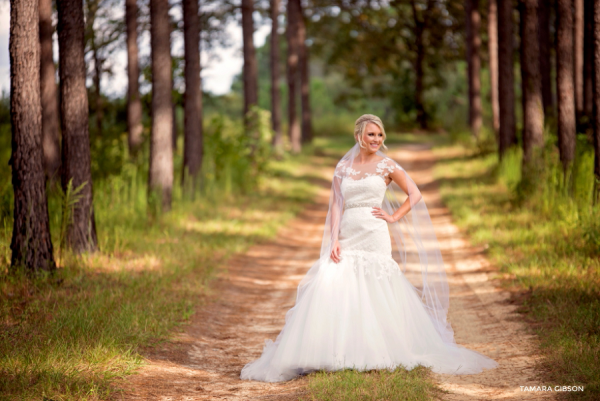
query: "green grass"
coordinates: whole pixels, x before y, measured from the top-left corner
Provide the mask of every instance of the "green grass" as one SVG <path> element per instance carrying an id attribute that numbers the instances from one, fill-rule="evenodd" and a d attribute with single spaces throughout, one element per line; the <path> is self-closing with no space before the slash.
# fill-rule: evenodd
<path id="1" fill-rule="evenodd" d="M 32 279 L 7 274 L 10 255 L 11 220 L 5 218 L 0 233 L 0 399 L 21 400 L 93 400 L 110 398 L 118 389 L 115 383 L 144 363 L 139 350 L 166 340 L 187 321 L 209 292 L 214 273 L 223 268 L 231 255 L 245 250 L 254 243 L 271 239 L 277 230 L 314 198 L 323 165 L 331 166 L 334 159 L 322 155 L 339 156 L 339 152 L 325 140 L 318 140 L 316 145 L 301 155 L 271 162 L 254 192 L 227 196 L 215 191 L 188 201 L 177 191 L 172 211 L 157 219 L 149 219 L 146 209 L 144 177 L 124 178 L 123 174 L 95 182 L 95 206 L 100 252 L 77 258 L 67 254 L 60 262 L 61 266 L 53 276 Z M 54 244 L 58 244 L 58 229 L 60 225 L 59 200 L 53 195 L 50 200 L 51 222 Z"/>
<path id="2" fill-rule="evenodd" d="M 398 368 L 392 371 L 384 370 L 361 372 L 349 369 L 337 372 L 318 372 L 310 375 L 307 388 L 307 393 L 300 399 L 305 401 L 312 400 L 326 401 L 331 400 L 343 400 L 347 401 L 370 400 L 423 400 L 438 399 L 442 392 L 435 385 L 431 377 L 431 373 L 429 369 L 419 366 L 409 371 L 403 368 Z"/>
<path id="3" fill-rule="evenodd" d="M 583 144 L 578 153 L 571 184 L 564 185 L 556 150 L 550 146 L 545 159 L 540 162 L 540 174 L 529 188 L 522 186 L 520 169 L 521 157 L 520 152 L 513 152 L 499 165 L 496 153 L 482 153 L 466 145 L 443 146 L 434 150 L 441 161 L 436 165 L 435 174 L 441 185 L 442 198 L 451 211 L 456 222 L 476 245 L 487 245 L 487 255 L 499 269 L 499 276 L 521 304 L 520 311 L 539 336 L 544 357 L 540 367 L 548 381 L 540 384 L 569 385 L 585 385 L 584 393 L 563 394 L 563 396 L 590 399 L 600 399 L 600 287 L 600 208 L 591 208 L 592 168 L 590 154 Z"/>

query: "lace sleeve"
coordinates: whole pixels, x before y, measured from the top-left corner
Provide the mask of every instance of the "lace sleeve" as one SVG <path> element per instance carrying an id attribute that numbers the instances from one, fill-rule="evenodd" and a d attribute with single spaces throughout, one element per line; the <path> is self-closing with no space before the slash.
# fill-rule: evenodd
<path id="1" fill-rule="evenodd" d="M 377 164 L 376 173 L 387 179 L 387 178 L 391 178 L 390 175 L 399 169 L 399 170 L 403 170 L 396 162 L 391 159 L 387 157 Z"/>

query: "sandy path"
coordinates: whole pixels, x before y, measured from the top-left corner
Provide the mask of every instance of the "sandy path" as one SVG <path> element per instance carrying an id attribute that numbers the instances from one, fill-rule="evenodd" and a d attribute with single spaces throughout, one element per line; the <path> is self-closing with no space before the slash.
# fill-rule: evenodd
<path id="1" fill-rule="evenodd" d="M 232 258 L 227 273 L 220 278 L 215 292 L 218 296 L 194 316 L 190 325 L 175 341 L 146 355 L 148 362 L 137 375 L 128 378 L 123 399 L 132 400 L 296 400 L 302 393 L 307 380 L 302 378 L 279 384 L 239 381 L 239 373 L 244 364 L 259 356 L 266 338 L 274 339 L 282 327 L 286 311 L 294 304 L 296 287 L 306 271 L 319 256 L 322 231 L 328 204 L 328 188 L 322 188 L 316 202 L 281 230 L 277 241 L 254 246 L 246 253 Z M 442 250 L 450 283 L 450 319 L 454 327 L 457 343 L 479 351 L 497 360 L 501 364 L 498 369 L 471 376 L 435 375 L 441 386 L 449 392 L 442 399 L 457 400 L 507 399 L 533 399 L 552 396 L 552 393 L 522 392 L 519 386 L 543 385 L 535 376 L 536 349 L 535 338 L 526 334 L 526 327 L 510 302 L 508 293 L 498 289 L 490 278 L 493 271 L 480 250 L 470 246 L 452 223 L 448 209 L 442 205 L 436 183 L 432 177 L 433 155 L 424 145 L 408 145 L 390 154 L 404 166 L 419 186 L 427 203 Z M 333 170 L 323 172 L 329 178 Z"/>

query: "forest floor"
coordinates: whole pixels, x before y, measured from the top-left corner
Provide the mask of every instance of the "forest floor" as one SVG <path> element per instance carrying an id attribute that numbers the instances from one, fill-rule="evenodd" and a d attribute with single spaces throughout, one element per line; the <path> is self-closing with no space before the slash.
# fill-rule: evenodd
<path id="1" fill-rule="evenodd" d="M 323 225 L 327 212 L 330 186 L 325 179 L 331 177 L 332 170 L 324 170 L 319 193 L 315 201 L 281 230 L 275 240 L 253 246 L 245 253 L 232 257 L 212 290 L 212 300 L 196 312 L 187 328 L 172 340 L 145 352 L 146 363 L 135 375 L 128 377 L 122 386 L 121 400 L 295 400 L 307 394 L 308 377 L 302 377 L 288 382 L 272 384 L 239 380 L 239 374 L 244 365 L 260 356 L 265 339 L 274 339 L 282 328 L 286 311 L 294 305 L 297 285 L 305 273 L 319 256 Z M 419 186 L 427 203 L 441 248 L 450 284 L 450 307 L 449 318 L 453 326 L 457 343 L 488 355 L 499 362 L 499 368 L 476 375 L 465 376 L 433 375 L 434 380 L 445 392 L 440 398 L 449 400 L 532 399 L 552 399 L 553 393 L 521 391 L 521 386 L 544 386 L 536 367 L 540 356 L 535 338 L 518 312 L 518 301 L 495 280 L 496 270 L 487 260 L 482 249 L 472 246 L 453 223 L 450 212 L 441 202 L 438 184 L 433 177 L 434 156 L 430 144 L 422 143 L 393 148 L 388 153 L 404 167 Z"/>

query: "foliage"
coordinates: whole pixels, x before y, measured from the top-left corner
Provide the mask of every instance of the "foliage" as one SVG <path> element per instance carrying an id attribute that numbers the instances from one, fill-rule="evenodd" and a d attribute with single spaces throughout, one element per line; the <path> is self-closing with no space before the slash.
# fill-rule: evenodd
<path id="1" fill-rule="evenodd" d="M 442 184 L 442 196 L 460 227 L 465 230 L 473 242 L 479 245 L 486 245 L 488 256 L 500 268 L 499 276 L 515 295 L 515 300 L 522 304 L 520 310 L 533 324 L 534 330 L 539 334 L 545 358 L 541 364 L 549 384 L 583 384 L 586 390 L 576 396 L 596 400 L 600 394 L 600 374 L 597 368 L 600 357 L 600 305 L 598 301 L 600 297 L 600 208 L 591 204 L 593 181 L 591 151 L 583 138 L 579 138 L 578 149 L 570 180 L 565 181 L 557 152 L 550 137 L 546 154 L 540 159 L 539 174 L 523 191 L 521 167 L 522 151 L 517 149 L 510 150 L 499 164 L 497 154 L 481 154 L 472 146 L 463 144 L 439 148 L 435 152 L 441 160 L 436 167 L 436 176 Z"/>
<path id="2" fill-rule="evenodd" d="M 313 53 L 321 58 L 330 70 L 343 72 L 347 85 L 360 90 L 348 95 L 370 99 L 384 100 L 393 116 L 387 116 L 391 123 L 412 126 L 416 118 L 415 81 L 415 66 L 420 50 L 417 46 L 417 24 L 423 27 L 424 86 L 426 91 L 433 88 L 443 88 L 445 80 L 443 75 L 449 64 L 463 57 L 463 3 L 459 1 L 434 2 L 417 0 L 413 2 L 400 1 L 372 2 L 314 1 L 308 32 L 314 42 Z M 435 111 L 428 104 L 426 110 L 429 120 L 435 120 Z"/>
<path id="3" fill-rule="evenodd" d="M 60 200 L 61 206 L 59 244 L 59 261 L 66 247 L 67 235 L 67 229 L 73 222 L 73 210 L 81 198 L 82 197 L 81 192 L 87 183 L 88 182 L 84 182 L 75 189 L 72 184 L 73 179 L 72 177 L 68 183 L 65 191 L 60 190 Z"/>
<path id="4" fill-rule="evenodd" d="M 202 173 L 202 183 L 203 191 L 213 193 L 217 187 L 223 189 L 225 195 L 231 195 L 236 187 L 243 192 L 249 192 L 257 185 L 261 174 L 263 173 L 270 158 L 272 134 L 270 128 L 269 113 L 255 107 L 249 113 L 247 130 L 226 116 L 218 115 L 213 117 L 204 133 L 204 143 L 205 155 L 203 159 Z"/>

